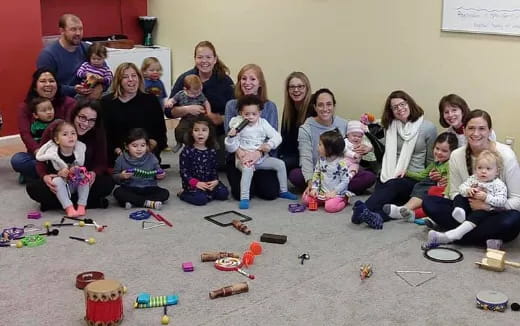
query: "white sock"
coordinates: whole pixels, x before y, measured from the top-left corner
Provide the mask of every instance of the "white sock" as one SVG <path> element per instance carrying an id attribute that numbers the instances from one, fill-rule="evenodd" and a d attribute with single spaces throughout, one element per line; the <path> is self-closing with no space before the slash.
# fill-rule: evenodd
<path id="1" fill-rule="evenodd" d="M 403 218 L 408 220 L 408 222 L 414 222 L 415 220 L 415 212 L 404 206 L 402 206 L 399 211 L 401 215 Z"/>
<path id="2" fill-rule="evenodd" d="M 131 209 L 133 206 L 130 202 L 125 202 L 125 209 Z"/>
<path id="3" fill-rule="evenodd" d="M 477 226 L 473 223 L 468 221 L 464 221 L 461 225 L 456 228 L 446 232 L 446 236 L 453 241 L 461 239 L 463 236 L 475 228 Z"/>
<path id="4" fill-rule="evenodd" d="M 393 204 L 386 204 L 385 206 L 384 204 L 383 210 L 388 216 L 394 219 L 402 219 L 403 217 L 400 213 L 400 206 L 397 206 Z"/>
<path id="5" fill-rule="evenodd" d="M 156 201 L 146 200 L 144 204 L 144 207 L 149 208 L 160 210 L 162 206 L 162 202 L 160 201 Z"/>
<path id="6" fill-rule="evenodd" d="M 456 207 L 453 209 L 452 216 L 457 222 L 462 223 L 466 220 L 466 214 L 463 208 L 459 207 Z"/>
<path id="7" fill-rule="evenodd" d="M 430 230 L 428 233 L 428 243 L 431 244 L 446 244 L 452 242 L 452 240 L 448 238 L 446 234 L 441 232 L 433 231 L 435 230 Z"/>

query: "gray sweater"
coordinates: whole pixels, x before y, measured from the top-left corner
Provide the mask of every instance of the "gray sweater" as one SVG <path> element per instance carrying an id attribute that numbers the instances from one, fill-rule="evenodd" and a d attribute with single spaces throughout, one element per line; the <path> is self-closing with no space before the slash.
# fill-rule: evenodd
<path id="1" fill-rule="evenodd" d="M 151 178 L 140 177 L 138 176 L 133 176 L 129 179 L 123 180 L 120 177 L 120 173 L 125 170 L 133 168 L 138 169 L 149 171 L 156 170 L 160 168 L 159 162 L 155 155 L 149 152 L 148 152 L 140 158 L 135 159 L 130 157 L 127 152 L 123 152 L 123 154 L 116 159 L 113 171 L 113 175 L 114 181 L 122 186 L 131 187 L 152 187 L 157 186 L 157 181 L 155 177 Z"/>
<path id="2" fill-rule="evenodd" d="M 319 158 L 318 149 L 320 135 L 324 132 L 338 128 L 341 134 L 345 137 L 347 128 L 347 120 L 344 119 L 334 115 L 332 125 L 328 127 L 317 122 L 314 117 L 307 118 L 304 124 L 299 128 L 298 141 L 298 145 L 301 169 L 306 182 L 312 179 L 314 168 Z"/>

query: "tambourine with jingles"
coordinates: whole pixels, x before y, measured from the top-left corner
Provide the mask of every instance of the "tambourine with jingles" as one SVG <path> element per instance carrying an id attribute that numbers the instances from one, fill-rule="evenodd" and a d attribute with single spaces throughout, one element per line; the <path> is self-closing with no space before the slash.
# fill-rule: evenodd
<path id="1" fill-rule="evenodd" d="M 89 326 L 98 326 L 119 325 L 123 319 L 123 300 L 124 288 L 121 283 L 115 280 L 100 280 L 88 284 L 84 289 L 86 305 L 86 313 L 85 320 Z"/>

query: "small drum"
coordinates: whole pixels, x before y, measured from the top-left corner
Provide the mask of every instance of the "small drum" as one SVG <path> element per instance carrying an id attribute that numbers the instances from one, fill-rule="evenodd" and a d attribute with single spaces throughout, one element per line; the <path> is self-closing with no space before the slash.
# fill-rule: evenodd
<path id="1" fill-rule="evenodd" d="M 112 280 L 100 280 L 88 284 L 84 289 L 86 305 L 86 313 L 85 320 L 89 326 L 115 326 L 120 324 L 123 319 L 123 298 L 124 288 L 118 281 Z"/>
<path id="2" fill-rule="evenodd" d="M 480 309 L 486 310 L 503 312 L 506 310 L 508 302 L 508 297 L 504 294 L 500 292 L 496 291 L 484 290 L 486 291 L 480 291 L 476 296 L 476 307 Z"/>

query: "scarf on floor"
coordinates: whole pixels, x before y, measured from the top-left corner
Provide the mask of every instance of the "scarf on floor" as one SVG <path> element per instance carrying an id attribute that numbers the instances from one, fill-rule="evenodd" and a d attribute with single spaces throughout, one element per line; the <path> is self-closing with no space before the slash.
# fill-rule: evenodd
<path id="1" fill-rule="evenodd" d="M 414 122 L 409 121 L 405 123 L 401 122 L 400 120 L 394 119 L 390 125 L 386 133 L 385 152 L 383 158 L 380 179 L 383 183 L 391 179 L 395 178 L 397 174 L 406 170 L 411 159 L 417 140 L 420 127 L 423 121 L 423 115 L 419 119 Z M 399 158 L 397 158 L 397 138 L 398 134 L 404 141 L 400 153 Z"/>

